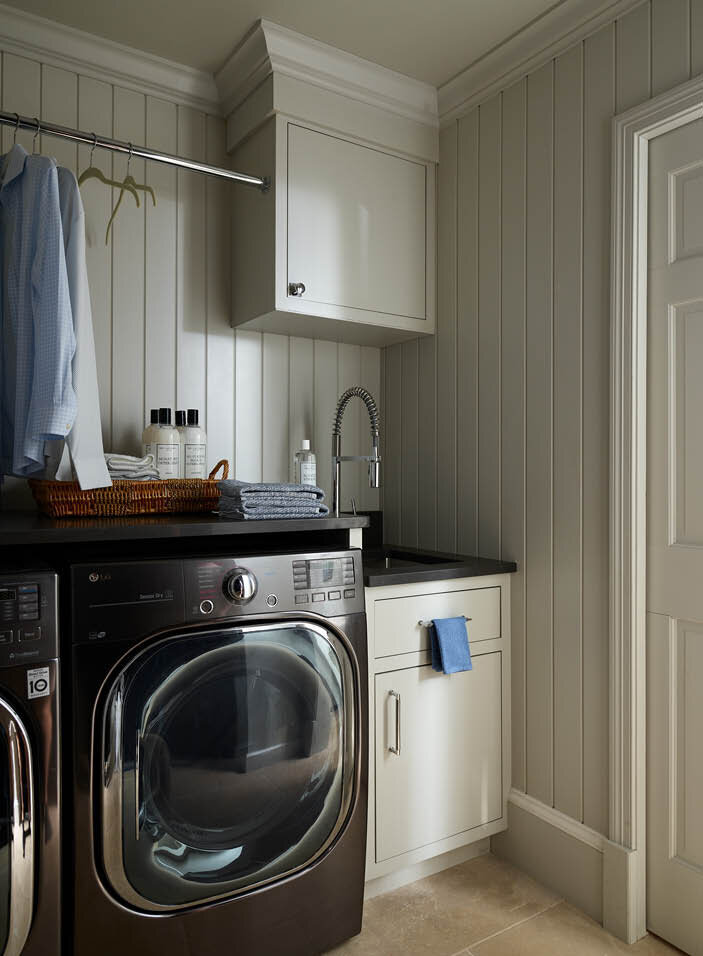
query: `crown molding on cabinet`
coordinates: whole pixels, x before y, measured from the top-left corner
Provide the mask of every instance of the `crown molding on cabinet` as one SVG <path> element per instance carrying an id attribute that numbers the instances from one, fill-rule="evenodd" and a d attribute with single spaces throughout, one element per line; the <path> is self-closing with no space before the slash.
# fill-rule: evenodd
<path id="1" fill-rule="evenodd" d="M 212 75 L 145 52 L 140 51 L 0 3 L 0 48 L 6 52 L 35 58 L 48 65 L 70 70 L 96 79 L 201 110 L 212 114 L 221 115 L 221 108 L 216 84 Z"/>
<path id="2" fill-rule="evenodd" d="M 442 126 L 452 122 L 481 102 L 557 56 L 575 43 L 647 0 L 603 0 L 594 7 L 593 0 L 564 0 L 487 53 L 438 89 L 439 114 Z"/>
<path id="3" fill-rule="evenodd" d="M 437 90 L 432 86 L 290 30 L 262 18 L 250 31 L 215 76 L 225 114 L 229 114 L 238 106 L 272 73 L 305 82 L 428 126 L 438 127 Z"/>

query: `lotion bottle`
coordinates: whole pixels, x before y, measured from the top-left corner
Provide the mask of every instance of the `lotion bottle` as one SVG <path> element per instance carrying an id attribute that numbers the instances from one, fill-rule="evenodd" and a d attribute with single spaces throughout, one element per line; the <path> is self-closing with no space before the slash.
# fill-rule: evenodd
<path id="1" fill-rule="evenodd" d="M 159 408 L 159 430 L 157 442 L 156 461 L 156 466 L 161 479 L 179 478 L 180 447 L 179 434 L 176 428 L 172 427 L 171 408 Z"/>
<path id="2" fill-rule="evenodd" d="M 199 426 L 199 409 L 187 409 L 187 426 L 184 430 L 183 435 L 184 477 L 203 479 L 207 478 L 207 438 L 205 430 Z"/>
<path id="3" fill-rule="evenodd" d="M 295 454 L 295 483 L 316 486 L 316 456 L 310 449 L 310 440 L 303 438 L 300 450 Z"/>
<path id="4" fill-rule="evenodd" d="M 156 445 L 159 432 L 159 414 L 158 409 L 151 409 L 150 414 L 150 424 L 144 430 L 142 438 L 142 452 L 143 456 L 151 454 L 154 456 L 154 461 L 156 461 Z"/>

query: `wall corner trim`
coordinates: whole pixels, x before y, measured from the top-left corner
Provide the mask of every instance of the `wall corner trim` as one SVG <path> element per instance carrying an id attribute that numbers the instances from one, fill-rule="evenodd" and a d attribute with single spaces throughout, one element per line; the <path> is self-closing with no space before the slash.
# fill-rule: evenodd
<path id="1" fill-rule="evenodd" d="M 602 853 L 608 840 L 604 835 L 594 830 L 564 813 L 523 792 L 512 788 L 509 794 L 508 802 L 535 816 L 571 837 L 585 844 Z"/>
<path id="2" fill-rule="evenodd" d="M 594 5 L 593 0 L 563 0 L 475 61 L 455 77 L 441 86 L 438 91 L 439 113 L 442 125 L 452 122 L 469 111 L 475 106 L 557 56 L 575 43 L 598 30 L 602 26 L 647 0 L 604 0 Z"/>
<path id="3" fill-rule="evenodd" d="M 225 115 L 229 114 L 272 73 L 305 82 L 431 127 L 438 127 L 437 90 L 432 86 L 278 25 L 262 18 L 236 48 L 215 77 Z"/>
<path id="4" fill-rule="evenodd" d="M 221 114 L 218 92 L 212 75 L 174 62 L 5 5 L 0 3 L 0 48 L 8 53 L 35 58 L 45 64 L 70 71 L 216 115 Z"/>

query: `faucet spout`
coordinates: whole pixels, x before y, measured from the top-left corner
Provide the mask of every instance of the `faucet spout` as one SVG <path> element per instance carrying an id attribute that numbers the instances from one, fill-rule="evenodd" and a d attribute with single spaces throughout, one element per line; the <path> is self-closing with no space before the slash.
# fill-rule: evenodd
<path id="1" fill-rule="evenodd" d="M 369 486 L 375 488 L 380 487 L 380 468 L 381 458 L 379 454 L 379 414 L 377 405 L 371 394 L 364 388 L 360 386 L 352 386 L 341 395 L 336 407 L 332 438 L 332 457 L 333 471 L 332 478 L 333 500 L 333 513 L 338 517 L 340 513 L 340 496 L 341 462 L 351 460 L 362 460 L 368 462 Z M 341 429 L 344 413 L 348 404 L 354 396 L 360 398 L 366 406 L 370 418 L 372 448 L 370 456 L 341 456 Z"/>

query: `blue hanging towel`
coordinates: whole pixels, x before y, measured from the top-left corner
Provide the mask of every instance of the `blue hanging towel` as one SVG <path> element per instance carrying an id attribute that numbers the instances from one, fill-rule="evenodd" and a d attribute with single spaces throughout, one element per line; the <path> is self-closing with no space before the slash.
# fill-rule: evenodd
<path id="1" fill-rule="evenodd" d="M 433 619 L 430 631 L 432 666 L 435 671 L 450 674 L 463 671 L 472 670 L 472 662 L 465 616 L 446 619 Z"/>

